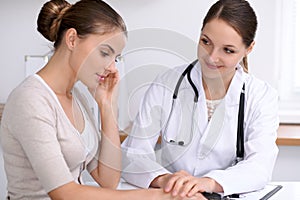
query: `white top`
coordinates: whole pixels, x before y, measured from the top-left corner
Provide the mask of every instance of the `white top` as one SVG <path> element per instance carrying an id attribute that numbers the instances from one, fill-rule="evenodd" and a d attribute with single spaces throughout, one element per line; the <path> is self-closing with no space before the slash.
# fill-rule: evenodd
<path id="1" fill-rule="evenodd" d="M 209 122 L 204 89 L 202 83 L 200 65 L 198 62 L 191 71 L 191 77 L 199 92 L 199 99 L 194 111 L 193 104 L 194 93 L 186 77 L 180 87 L 179 96 L 170 119 L 168 129 L 166 123 L 171 110 L 173 92 L 179 77 L 188 65 L 181 66 L 170 70 L 158 77 L 148 90 L 143 99 L 137 116 L 130 134 L 122 144 L 124 150 L 123 177 L 129 183 L 142 187 L 147 188 L 154 178 L 162 174 L 185 170 L 195 177 L 210 177 L 216 180 L 223 187 L 225 195 L 235 193 L 248 192 L 262 188 L 270 181 L 278 150 L 275 142 L 277 137 L 277 129 L 279 125 L 278 114 L 278 99 L 277 92 L 266 83 L 244 72 L 241 66 L 239 66 L 231 82 L 226 95 L 217 108 Z M 243 84 L 245 82 L 245 99 L 244 136 L 245 159 L 233 167 L 232 164 L 236 157 L 236 148 L 239 102 Z M 174 138 L 178 141 L 184 141 L 187 146 L 182 146 L 167 141 Z M 161 149 L 154 150 L 157 140 L 161 134 Z M 193 131 L 188 128 L 193 126 Z"/>
<path id="2" fill-rule="evenodd" d="M 96 129 L 93 117 L 89 110 L 87 102 L 79 91 L 74 90 L 73 96 L 80 105 L 85 119 L 85 130 L 81 136 L 69 120 L 61 106 L 55 94 L 41 78 L 36 74 L 25 79 L 9 96 L 4 111 L 1 126 L 1 144 L 3 148 L 4 163 L 8 182 L 8 194 L 11 199 L 29 199 L 33 200 L 50 199 L 46 194 L 56 188 L 72 181 L 78 182 L 83 168 L 87 168 L 89 172 L 96 168 L 98 164 L 97 155 L 100 132 Z M 91 143 L 86 143 L 82 137 L 88 138 L 87 142 L 94 141 Z M 87 148 L 89 150 L 87 155 Z"/>
<path id="3" fill-rule="evenodd" d="M 206 99 L 206 103 L 208 112 L 208 120 L 209 122 L 211 118 L 218 105 L 221 103 L 222 99 L 218 100 L 210 100 Z"/>

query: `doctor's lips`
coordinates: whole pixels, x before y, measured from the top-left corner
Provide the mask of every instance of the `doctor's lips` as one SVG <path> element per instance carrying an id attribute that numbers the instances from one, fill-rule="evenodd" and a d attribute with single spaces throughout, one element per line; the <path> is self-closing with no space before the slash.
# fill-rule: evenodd
<path id="1" fill-rule="evenodd" d="M 205 62 L 206 66 L 210 69 L 217 69 L 222 67 L 220 64 L 220 66 L 213 64 Z"/>

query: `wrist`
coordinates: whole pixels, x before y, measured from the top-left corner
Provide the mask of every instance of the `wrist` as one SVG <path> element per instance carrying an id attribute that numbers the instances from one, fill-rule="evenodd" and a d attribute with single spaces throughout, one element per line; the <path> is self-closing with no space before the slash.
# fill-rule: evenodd
<path id="1" fill-rule="evenodd" d="M 112 100 L 110 99 L 101 99 L 96 101 L 98 105 L 100 108 L 105 107 L 103 108 L 108 108 L 113 106 Z"/>
<path id="2" fill-rule="evenodd" d="M 112 113 L 116 114 L 117 106 L 117 104 L 114 104 L 112 101 L 106 100 L 102 101 L 98 101 L 97 104 L 100 110 L 100 112 L 102 112 L 106 114 L 111 113 Z"/>
<path id="3" fill-rule="evenodd" d="M 164 179 L 170 174 L 164 174 L 160 175 L 153 179 L 150 185 L 151 187 L 158 188 L 163 188 L 164 184 Z"/>
<path id="4" fill-rule="evenodd" d="M 223 188 L 222 187 L 217 181 L 212 178 L 208 177 L 205 177 L 209 180 L 210 184 L 209 184 L 211 187 L 211 192 L 216 192 L 218 193 L 223 192 Z"/>

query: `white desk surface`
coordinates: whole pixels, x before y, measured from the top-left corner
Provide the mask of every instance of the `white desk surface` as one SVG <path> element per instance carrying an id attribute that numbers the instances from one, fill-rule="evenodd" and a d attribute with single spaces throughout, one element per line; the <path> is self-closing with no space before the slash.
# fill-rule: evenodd
<path id="1" fill-rule="evenodd" d="M 269 184 L 281 185 L 283 186 L 279 191 L 272 196 L 269 200 L 300 200 L 300 182 L 272 182 Z M 121 181 L 118 187 L 118 189 L 124 190 L 131 189 L 136 189 L 138 188 L 134 186 L 127 183 L 123 181 Z M 250 198 L 245 197 L 243 198 L 238 198 L 241 200 L 253 200 Z M 257 200 L 256 198 L 255 200 Z"/>
<path id="2" fill-rule="evenodd" d="M 278 185 L 282 185 L 283 186 L 281 190 L 280 190 L 269 199 L 272 200 L 300 200 L 300 182 L 271 182 Z"/>

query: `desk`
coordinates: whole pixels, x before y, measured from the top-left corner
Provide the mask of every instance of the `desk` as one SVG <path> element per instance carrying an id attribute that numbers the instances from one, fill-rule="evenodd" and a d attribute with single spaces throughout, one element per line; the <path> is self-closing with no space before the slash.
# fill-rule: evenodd
<path id="1" fill-rule="evenodd" d="M 271 182 L 278 185 L 282 185 L 284 187 L 280 190 L 269 199 L 272 200 L 300 200 L 300 182 Z"/>
<path id="2" fill-rule="evenodd" d="M 272 196 L 269 200 L 300 200 L 300 182 L 271 182 L 270 184 L 280 185 L 284 186 L 279 191 Z M 121 180 L 119 184 L 118 189 L 123 190 L 132 189 L 136 189 L 138 188 L 134 186 L 127 183 L 123 180 Z M 245 197 L 239 199 L 242 200 L 259 200 L 257 199 L 253 199 Z"/>
<path id="3" fill-rule="evenodd" d="M 279 145 L 300 146 L 300 126 L 298 125 L 280 125 L 278 131 L 278 135 L 276 143 Z"/>

